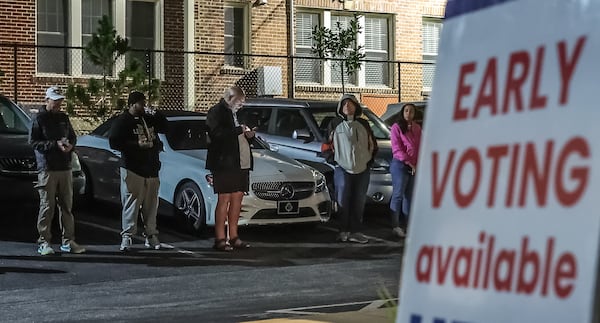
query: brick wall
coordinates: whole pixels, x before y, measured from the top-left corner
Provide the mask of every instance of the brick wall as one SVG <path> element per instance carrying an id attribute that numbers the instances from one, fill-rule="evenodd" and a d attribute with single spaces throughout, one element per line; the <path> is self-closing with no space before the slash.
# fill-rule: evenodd
<path id="1" fill-rule="evenodd" d="M 233 84 L 242 85 L 250 95 L 256 92 L 256 68 L 260 66 L 280 66 L 282 71 L 282 96 L 287 97 L 288 63 L 284 58 L 256 57 L 249 59 L 247 69 L 223 69 L 223 55 L 196 55 L 195 75 L 184 75 L 182 54 L 165 54 L 161 58 L 164 69 L 163 87 L 161 93 L 164 100 L 176 105 L 181 103 L 183 78 L 195 78 L 196 96 L 195 106 L 200 110 L 208 108 L 220 98 L 224 88 Z M 445 0 L 355 0 L 344 3 L 328 0 L 294 0 L 296 10 L 307 8 L 318 8 L 343 11 L 345 6 L 361 12 L 391 14 L 394 18 L 394 61 L 421 62 L 421 24 L 423 17 L 443 17 Z M 14 97 L 13 49 L 5 44 L 35 44 L 35 0 L 22 0 L 18 1 L 0 0 L 0 68 L 5 74 L 0 85 L 0 92 Z M 270 0 L 266 6 L 252 7 L 253 0 L 227 0 L 248 5 L 251 23 L 251 33 L 250 53 L 262 55 L 288 55 L 289 34 L 287 0 Z M 195 47 L 197 51 L 223 53 L 223 4 L 225 0 L 195 0 Z M 67 77 L 52 77 L 38 76 L 35 71 L 35 51 L 31 48 L 19 48 L 18 53 L 17 95 L 20 103 L 39 104 L 44 90 L 49 85 L 66 84 L 74 79 Z M 184 25 L 183 0 L 164 0 L 164 44 L 166 50 L 182 50 Z M 401 68 L 401 86 L 402 100 L 421 100 L 421 65 L 403 64 Z M 341 88 L 310 87 L 296 86 L 295 97 L 308 98 L 337 99 Z M 346 91 L 357 93 L 378 93 L 386 96 L 397 94 L 398 89 L 368 89 L 350 88 Z"/>
<path id="2" fill-rule="evenodd" d="M 355 0 L 344 3 L 328 0 L 294 0 L 295 10 L 312 9 L 345 10 L 344 6 L 355 9 L 349 11 L 390 14 L 393 16 L 394 36 L 393 60 L 408 62 L 422 62 L 422 17 L 443 17 L 446 0 Z M 255 84 L 243 80 L 251 79 L 256 67 L 263 65 L 276 65 L 282 67 L 283 97 L 287 96 L 288 64 L 286 60 L 259 58 L 253 59 L 245 71 L 230 71 L 211 64 L 222 63 L 222 57 L 215 56 L 209 59 L 205 58 L 197 59 L 200 69 L 200 83 L 197 87 L 198 98 L 195 106 L 202 110 L 207 108 L 221 95 L 223 88 L 235 83 L 244 85 L 249 95 L 253 93 Z M 269 0 L 268 5 L 259 7 L 249 7 L 252 25 L 251 54 L 288 55 L 289 38 L 286 0 Z M 196 33 L 198 37 L 198 51 L 223 52 L 223 3 L 227 0 L 209 1 L 196 0 L 199 9 Z M 402 64 L 400 70 L 401 96 L 403 101 L 422 99 L 422 70 L 420 64 Z M 339 87 L 318 87 L 296 86 L 294 97 L 316 99 L 337 99 L 342 91 Z M 347 92 L 364 93 L 378 93 L 389 99 L 389 95 L 398 95 L 398 80 L 393 80 L 394 89 L 369 89 L 348 87 Z M 250 4 L 250 0 L 228 0 L 226 1 Z M 397 66 L 395 75 L 397 79 Z"/>
<path id="3" fill-rule="evenodd" d="M 178 53 L 174 53 L 166 52 L 163 58 L 164 78 L 161 84 L 161 98 L 164 102 L 168 102 L 170 107 L 183 107 L 183 92 L 184 78 L 188 77 L 184 73 L 184 56 Z M 169 0 L 164 2 L 164 11 L 165 19 L 163 20 L 164 30 L 164 49 L 174 51 L 182 51 L 184 48 L 184 23 L 183 0 Z"/>
<path id="4" fill-rule="evenodd" d="M 0 0 L 0 43 L 3 43 L 0 47 L 0 69 L 5 73 L 0 84 L 0 93 L 13 98 L 15 93 L 15 77 L 14 68 L 15 51 L 11 44 L 35 44 L 36 18 L 36 13 L 35 0 L 12 1 L 8 0 Z M 34 50 L 31 48 L 22 48 L 17 50 L 18 63 L 17 84 L 17 94 L 19 98 L 25 98 L 29 100 L 40 99 L 35 95 L 42 92 L 44 88 L 40 86 L 36 87 L 31 83 L 35 78 L 34 68 L 35 70 Z"/>

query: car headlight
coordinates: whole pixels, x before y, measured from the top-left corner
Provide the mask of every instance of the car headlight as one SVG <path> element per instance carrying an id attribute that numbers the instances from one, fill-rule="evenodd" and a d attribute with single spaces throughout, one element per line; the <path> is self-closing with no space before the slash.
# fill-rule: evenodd
<path id="1" fill-rule="evenodd" d="M 318 171 L 314 169 L 311 169 L 312 174 L 315 181 L 315 193 L 319 193 L 324 191 L 327 187 L 326 185 L 326 181 L 324 175 Z"/>
<path id="2" fill-rule="evenodd" d="M 389 171 L 390 164 L 388 163 L 390 162 L 385 159 L 381 158 L 375 158 L 374 161 L 373 165 L 371 167 L 372 170 L 375 171 Z"/>

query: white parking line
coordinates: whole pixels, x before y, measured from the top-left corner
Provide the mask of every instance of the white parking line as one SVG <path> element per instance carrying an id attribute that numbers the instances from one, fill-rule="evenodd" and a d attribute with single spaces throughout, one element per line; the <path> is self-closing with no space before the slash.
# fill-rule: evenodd
<path id="1" fill-rule="evenodd" d="M 161 243 L 161 248 L 172 249 L 179 253 L 180 253 L 194 257 L 201 258 L 206 258 L 202 255 L 189 250 L 179 248 L 174 246 L 167 243 Z M 77 223 L 85 225 L 91 227 L 111 232 L 119 234 L 121 233 L 121 230 L 116 229 L 102 225 L 90 222 L 78 220 Z M 139 235 L 135 235 L 131 237 L 143 243 L 145 240 L 145 238 Z"/>
<path id="2" fill-rule="evenodd" d="M 332 304 L 321 305 L 301 307 L 283 309 L 273 310 L 266 311 L 266 313 L 273 314 L 300 315 L 314 315 L 325 314 L 329 312 L 317 311 L 311 311 L 314 310 L 339 307 L 360 305 L 367 304 L 363 307 L 357 311 L 367 311 L 379 308 L 384 305 L 389 301 L 397 300 L 397 298 L 389 300 L 379 300 L 369 301 L 355 302 Z M 239 315 L 239 317 L 251 317 L 262 316 L 262 314 L 246 314 L 242 315 Z"/>

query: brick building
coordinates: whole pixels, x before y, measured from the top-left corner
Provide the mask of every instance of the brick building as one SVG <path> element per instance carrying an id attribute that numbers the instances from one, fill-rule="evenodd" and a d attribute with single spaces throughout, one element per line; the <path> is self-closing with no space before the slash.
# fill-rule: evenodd
<path id="1" fill-rule="evenodd" d="M 364 46 L 367 61 L 355 76 L 345 77 L 346 91 L 358 94 L 363 101 L 380 113 L 388 102 L 423 99 L 431 89 L 432 65 L 424 65 L 420 62 L 434 62 L 446 0 L 172 0 L 24 0 L 16 1 L 0 0 L 0 69 L 3 73 L 0 91 L 22 104 L 39 103 L 41 94 L 46 86 L 82 82 L 97 75 L 97 69 L 88 62 L 80 47 L 85 45 L 97 27 L 97 22 L 104 13 L 111 17 L 118 34 L 128 37 L 133 48 L 156 50 L 157 52 L 134 52 L 130 54 L 147 59 L 149 63 L 148 74 L 162 80 L 161 105 L 202 110 L 215 103 L 227 85 L 237 84 L 245 88 L 250 97 L 256 95 L 327 99 L 337 99 L 342 91 L 340 73 L 336 64 L 312 59 L 290 58 L 313 56 L 310 51 L 312 27 L 317 26 L 335 27 L 339 21 L 343 26 L 358 12 L 362 32 L 358 37 L 358 43 Z M 295 22 L 290 26 L 290 15 Z"/>

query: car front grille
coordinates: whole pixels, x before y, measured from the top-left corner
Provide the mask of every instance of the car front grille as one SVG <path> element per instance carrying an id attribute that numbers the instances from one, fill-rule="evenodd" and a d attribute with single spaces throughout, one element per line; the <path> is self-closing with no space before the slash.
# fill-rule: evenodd
<path id="1" fill-rule="evenodd" d="M 257 197 L 261 199 L 277 201 L 282 200 L 301 200 L 310 197 L 313 193 L 315 189 L 315 186 L 314 182 L 260 182 L 252 184 L 252 190 Z"/>
<path id="2" fill-rule="evenodd" d="M 257 212 L 251 219 L 276 219 L 291 218 L 295 218 L 314 217 L 315 213 L 313 209 L 309 207 L 303 207 L 299 209 L 299 214 L 278 214 L 277 209 L 263 209 Z"/>
<path id="3" fill-rule="evenodd" d="M 29 157 L 4 157 L 0 159 L 0 172 L 5 174 L 26 175 L 31 175 L 36 173 L 37 168 L 35 158 Z"/>

